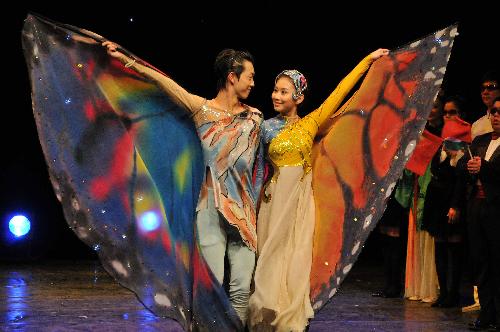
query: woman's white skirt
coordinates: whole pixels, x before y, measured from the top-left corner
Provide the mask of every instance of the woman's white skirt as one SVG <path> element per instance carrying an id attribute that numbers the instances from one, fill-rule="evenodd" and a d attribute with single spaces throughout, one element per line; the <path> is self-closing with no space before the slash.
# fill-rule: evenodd
<path id="1" fill-rule="evenodd" d="M 257 223 L 258 257 L 254 280 L 254 292 L 250 298 L 249 311 L 249 324 L 252 331 L 259 330 L 288 331 L 303 331 L 314 314 L 309 298 L 310 288 L 310 273 L 312 261 L 312 247 L 315 218 L 315 210 L 313 193 L 311 185 L 312 174 L 310 172 L 303 177 L 303 166 L 280 167 L 280 172 L 276 182 L 270 184 L 266 190 L 267 195 L 271 194 L 271 200 L 267 203 L 262 200 Z"/>

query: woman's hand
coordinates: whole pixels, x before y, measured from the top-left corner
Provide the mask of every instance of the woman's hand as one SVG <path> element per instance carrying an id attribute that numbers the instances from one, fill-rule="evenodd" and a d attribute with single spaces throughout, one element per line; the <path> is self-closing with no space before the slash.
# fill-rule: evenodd
<path id="1" fill-rule="evenodd" d="M 371 58 L 374 60 L 375 60 L 385 55 L 387 55 L 389 54 L 389 50 L 387 49 L 380 48 L 370 54 Z"/>

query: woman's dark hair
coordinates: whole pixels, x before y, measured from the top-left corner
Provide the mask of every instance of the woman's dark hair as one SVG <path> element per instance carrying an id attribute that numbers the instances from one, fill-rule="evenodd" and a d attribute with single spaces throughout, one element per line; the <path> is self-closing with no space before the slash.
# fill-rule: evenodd
<path id="1" fill-rule="evenodd" d="M 214 65 L 214 72 L 216 80 L 216 85 L 217 91 L 224 89 L 226 85 L 227 77 L 230 72 L 234 72 L 239 79 L 241 74 L 244 69 L 243 64 L 245 60 L 251 62 L 253 65 L 254 61 L 253 57 L 248 51 L 239 51 L 232 49 L 223 49 L 217 56 Z"/>
<path id="2" fill-rule="evenodd" d="M 453 96 L 448 96 L 444 98 L 444 102 L 443 107 L 446 103 L 451 102 L 453 102 L 457 108 L 457 114 L 461 119 L 465 119 L 465 117 L 467 114 L 467 104 L 466 100 L 462 97 L 458 95 L 451 95 Z"/>
<path id="3" fill-rule="evenodd" d="M 434 102 L 432 107 L 438 109 L 440 113 L 442 113 L 444 105 L 443 98 L 437 97 Z"/>

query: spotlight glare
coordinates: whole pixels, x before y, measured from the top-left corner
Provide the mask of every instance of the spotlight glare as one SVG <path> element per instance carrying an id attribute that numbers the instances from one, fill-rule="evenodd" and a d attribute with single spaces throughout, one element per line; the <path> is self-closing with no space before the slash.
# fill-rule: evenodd
<path id="1" fill-rule="evenodd" d="M 31 225 L 31 224 L 28 218 L 22 215 L 17 215 L 13 217 L 12 217 L 9 222 L 9 231 L 17 237 L 21 237 L 25 235 L 30 231 Z"/>

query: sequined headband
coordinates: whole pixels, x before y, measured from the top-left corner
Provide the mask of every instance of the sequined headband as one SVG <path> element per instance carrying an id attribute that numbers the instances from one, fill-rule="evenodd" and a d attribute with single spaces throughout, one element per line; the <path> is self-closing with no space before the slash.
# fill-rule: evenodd
<path id="1" fill-rule="evenodd" d="M 285 70 L 278 74 L 275 80 L 275 84 L 281 76 L 286 76 L 290 78 L 295 86 L 296 91 L 297 92 L 292 94 L 293 99 L 297 100 L 296 99 L 303 95 L 303 93 L 307 88 L 307 81 L 304 75 L 297 70 L 293 69 L 294 70 Z"/>

